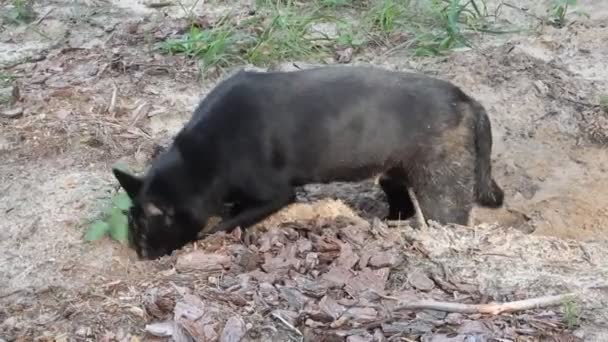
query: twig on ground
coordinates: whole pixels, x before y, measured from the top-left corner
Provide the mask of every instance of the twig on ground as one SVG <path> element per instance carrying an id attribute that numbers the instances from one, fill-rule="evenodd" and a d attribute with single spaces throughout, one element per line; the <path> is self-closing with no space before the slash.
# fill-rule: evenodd
<path id="1" fill-rule="evenodd" d="M 115 113 L 116 101 L 118 89 L 114 84 L 113 86 L 113 91 L 112 95 L 108 109 L 108 111 L 111 115 L 113 119 L 115 115 Z"/>
<path id="2" fill-rule="evenodd" d="M 280 321 L 292 331 L 296 333 L 300 336 L 303 336 L 302 332 L 291 324 L 278 314 L 274 312 L 271 315 L 275 318 L 276 318 Z"/>
<path id="3" fill-rule="evenodd" d="M 512 4 L 505 2 L 500 3 L 505 6 L 519 11 L 525 15 L 538 20 L 542 22 L 544 21 L 544 19 L 537 16 L 527 11 L 529 10 L 526 9 Z"/>
<path id="4" fill-rule="evenodd" d="M 423 300 L 415 302 L 398 304 L 394 311 L 403 310 L 433 310 L 447 312 L 475 314 L 475 313 L 495 315 L 503 313 L 521 311 L 558 305 L 568 298 L 575 295 L 573 292 L 566 294 L 541 297 L 517 301 L 503 303 L 485 304 L 467 304 L 443 302 L 428 300 Z"/>
<path id="5" fill-rule="evenodd" d="M 34 21 L 33 25 L 38 26 L 43 21 L 50 15 L 50 13 L 54 11 L 54 8 L 50 8 L 48 11 L 35 22 Z"/>
<path id="6" fill-rule="evenodd" d="M 385 57 L 387 57 L 392 55 L 398 51 L 403 49 L 407 49 L 411 47 L 415 42 L 415 40 L 411 39 L 413 40 L 407 40 L 401 43 L 396 46 L 391 48 L 382 55 Z"/>
<path id="7" fill-rule="evenodd" d="M 158 1 L 156 2 L 148 2 L 144 3 L 145 6 L 149 8 L 155 8 L 153 9 L 160 8 L 171 6 L 173 5 L 173 3 L 169 1 Z"/>

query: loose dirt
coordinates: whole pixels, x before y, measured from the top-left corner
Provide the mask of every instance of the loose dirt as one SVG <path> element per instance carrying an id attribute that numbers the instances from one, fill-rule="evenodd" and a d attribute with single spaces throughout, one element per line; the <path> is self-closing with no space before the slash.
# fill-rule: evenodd
<path id="1" fill-rule="evenodd" d="M 377 51 L 353 58 L 353 64 L 370 63 L 400 70 L 415 70 L 453 81 L 486 106 L 494 129 L 494 175 L 507 194 L 505 209 L 476 211 L 476 228 L 431 226 L 428 232 L 412 229 L 407 223 L 391 228 L 375 219 L 386 212 L 383 196 L 373 181 L 350 184 L 309 185 L 300 190 L 297 203 L 259 225 L 253 245 L 246 247 L 239 240 L 239 233 L 214 236 L 159 261 L 138 261 L 133 251 L 109 239 L 87 244 L 82 238 L 87 221 L 96 216 L 117 187 L 109 166 L 119 159 L 142 171 L 156 145 L 166 145 L 217 79 L 200 80 L 195 63 L 183 57 L 161 55 L 152 49 L 154 43 L 184 28 L 183 11 L 177 6 L 151 8 L 147 2 L 127 0 L 53 1 L 36 3 L 35 8 L 42 18 L 29 25 L 0 27 L 0 71 L 17 77 L 19 115 L 0 115 L 0 321 L 0 340 L 57 340 L 124 341 L 155 340 L 149 332 L 173 334 L 173 339 L 223 340 L 280 341 L 305 339 L 371 341 L 401 337 L 431 341 L 509 340 L 536 341 L 608 341 L 608 276 L 606 231 L 608 227 L 608 114 L 598 106 L 600 96 L 608 94 L 608 4 L 600 0 L 579 1 L 588 14 L 560 29 L 545 25 L 538 34 L 484 35 L 475 39 L 476 48 L 457 51 L 447 57 L 417 58 Z M 448 314 L 433 310 L 394 312 L 395 298 L 402 300 L 432 299 L 468 303 L 516 300 L 571 291 L 581 293 L 574 304 L 500 316 Z M 529 13 L 544 14 L 545 2 L 511 1 L 513 7 L 529 6 L 527 12 L 503 6 L 503 19 L 530 26 L 539 24 Z M 218 13 L 229 7 L 252 6 L 242 3 L 210 7 L 200 2 L 197 12 Z M 578 326 L 568 330 L 567 322 L 580 318 Z"/>

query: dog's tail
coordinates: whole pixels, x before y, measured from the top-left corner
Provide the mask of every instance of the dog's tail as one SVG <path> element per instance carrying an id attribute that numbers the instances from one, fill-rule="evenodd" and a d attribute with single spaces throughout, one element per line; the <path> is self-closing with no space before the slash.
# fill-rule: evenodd
<path id="1" fill-rule="evenodd" d="M 475 129 L 476 166 L 476 202 L 482 206 L 492 208 L 498 208 L 503 205 L 504 197 L 504 192 L 492 177 L 491 162 L 492 138 L 491 124 L 486 111 L 482 105 L 474 99 L 469 97 L 468 102 L 474 115 Z"/>

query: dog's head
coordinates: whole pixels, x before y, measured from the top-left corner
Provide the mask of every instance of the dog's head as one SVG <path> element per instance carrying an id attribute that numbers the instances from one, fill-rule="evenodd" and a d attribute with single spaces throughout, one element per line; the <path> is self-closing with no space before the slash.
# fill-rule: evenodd
<path id="1" fill-rule="evenodd" d="M 144 179 L 118 169 L 113 169 L 113 173 L 132 201 L 132 205 L 127 214 L 128 218 L 129 240 L 130 246 L 135 249 L 140 258 L 153 259 L 170 254 L 174 251 L 195 240 L 199 231 L 206 221 L 200 215 L 196 215 L 196 210 L 192 205 L 185 206 L 181 205 L 187 196 L 182 197 L 176 196 L 179 192 L 164 186 L 159 174 L 155 172 L 149 174 Z"/>
<path id="2" fill-rule="evenodd" d="M 137 253 L 140 258 L 153 259 L 161 256 L 170 254 L 188 243 L 196 240 L 198 232 L 206 225 L 208 214 L 214 210 L 209 203 L 210 193 L 201 184 L 193 179 L 192 172 L 187 169 L 179 152 L 173 147 L 156 158 L 145 177 L 139 177 L 117 168 L 113 168 L 113 174 L 132 201 L 132 205 L 128 212 L 129 244 Z"/>

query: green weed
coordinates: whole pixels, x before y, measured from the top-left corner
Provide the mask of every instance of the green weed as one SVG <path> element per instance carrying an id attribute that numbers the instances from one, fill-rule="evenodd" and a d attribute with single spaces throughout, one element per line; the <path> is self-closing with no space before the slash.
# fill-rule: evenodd
<path id="1" fill-rule="evenodd" d="M 482 25 L 485 14 L 479 8 L 485 8 L 485 3 L 479 3 L 475 0 L 432 0 L 430 10 L 427 15 L 432 21 L 431 23 L 422 21 L 419 25 L 415 54 L 421 56 L 439 55 L 452 48 L 470 45 L 463 32 L 463 28 L 478 30 Z"/>
<path id="2" fill-rule="evenodd" d="M 376 29 L 385 34 L 389 34 L 399 28 L 403 27 L 404 24 L 406 11 L 409 5 L 409 0 L 380 0 L 373 6 L 371 8 L 369 12 L 369 18 L 371 21 L 371 26 Z"/>
<path id="3" fill-rule="evenodd" d="M 568 12 L 568 7 L 573 6 L 577 4 L 577 0 L 554 0 L 549 10 L 550 19 L 553 24 L 558 27 L 562 27 L 566 22 L 566 16 Z"/>
<path id="4" fill-rule="evenodd" d="M 9 8 L 9 10 L 2 14 L 3 19 L 7 21 L 12 24 L 26 24 L 31 22 L 36 19 L 37 15 L 33 8 L 33 0 L 13 0 L 9 2 L 13 5 Z"/>
<path id="5" fill-rule="evenodd" d="M 573 298 L 569 297 L 564 301 L 562 305 L 564 317 L 564 321 L 568 328 L 568 329 L 572 330 L 578 326 L 580 322 L 580 311 Z"/>
<path id="6" fill-rule="evenodd" d="M 109 206 L 104 211 L 101 218 L 92 222 L 89 226 L 84 236 L 85 241 L 95 241 L 107 236 L 123 244 L 128 243 L 128 220 L 126 212 L 131 207 L 132 203 L 129 197 L 125 192 L 121 190 L 114 195 Z M 120 167 L 126 170 L 126 167 L 120 164 L 116 164 L 115 167 Z"/>
<path id="7" fill-rule="evenodd" d="M 2 72 L 0 72 L 0 85 L 5 86 L 11 84 L 16 78 L 17 77 L 13 75 L 8 73 Z"/>

